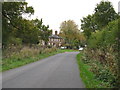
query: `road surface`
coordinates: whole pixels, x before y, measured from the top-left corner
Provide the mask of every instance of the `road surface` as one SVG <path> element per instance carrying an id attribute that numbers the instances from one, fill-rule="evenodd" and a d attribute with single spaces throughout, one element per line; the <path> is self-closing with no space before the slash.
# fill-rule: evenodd
<path id="1" fill-rule="evenodd" d="M 77 52 L 64 52 L 66 53 L 61 53 L 41 60 L 24 66 L 14 69 L 7 71 L 2 74 L 3 78 L 2 76 L 3 81 L 2 84 L 3 84 L 3 88 L 84 88 L 84 86 L 80 78 L 79 74 L 78 65 L 77 67 L 76 55 L 79 53 Z"/>

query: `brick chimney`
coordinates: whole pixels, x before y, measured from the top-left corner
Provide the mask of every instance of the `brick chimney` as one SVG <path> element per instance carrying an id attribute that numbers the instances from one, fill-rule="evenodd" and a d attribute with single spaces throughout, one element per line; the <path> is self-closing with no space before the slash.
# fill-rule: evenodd
<path id="1" fill-rule="evenodd" d="M 57 31 L 55 31 L 55 35 L 57 35 Z"/>

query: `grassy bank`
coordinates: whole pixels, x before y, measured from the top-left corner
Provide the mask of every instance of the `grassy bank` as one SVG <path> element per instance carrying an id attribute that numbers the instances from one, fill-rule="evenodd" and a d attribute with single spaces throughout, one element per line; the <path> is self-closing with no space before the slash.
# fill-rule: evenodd
<path id="1" fill-rule="evenodd" d="M 96 78 L 95 79 L 95 75 L 90 71 L 90 65 L 88 64 L 83 63 L 83 62 L 80 58 L 82 57 L 82 53 L 79 53 L 76 58 L 77 58 L 77 60 L 79 67 L 80 72 L 80 76 L 82 79 L 82 80 L 84 83 L 87 89 L 88 88 L 107 88 L 108 86 L 108 84 L 99 80 Z"/>
<path id="2" fill-rule="evenodd" d="M 23 53 L 21 54 L 22 53 L 16 54 L 8 58 L 3 59 L 2 62 L 2 71 L 10 70 L 11 69 L 22 66 L 26 64 L 34 62 L 48 57 L 56 54 L 66 52 L 71 52 L 76 50 L 67 50 L 69 49 L 62 50 L 58 49 L 49 51 L 51 50 L 49 48 L 46 52 L 37 54 L 35 55 L 36 54 L 32 55 L 26 55 L 23 57 L 24 54 Z M 30 54 L 31 50 L 30 52 L 26 52 L 25 54 Z"/>

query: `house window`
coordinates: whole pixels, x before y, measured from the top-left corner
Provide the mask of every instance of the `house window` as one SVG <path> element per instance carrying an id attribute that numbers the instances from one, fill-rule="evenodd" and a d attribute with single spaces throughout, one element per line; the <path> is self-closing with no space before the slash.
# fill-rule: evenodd
<path id="1" fill-rule="evenodd" d="M 55 39 L 55 41 L 58 41 L 58 39 Z"/>
<path id="2" fill-rule="evenodd" d="M 54 41 L 53 37 L 52 39 L 51 37 L 51 41 Z"/>
<path id="3" fill-rule="evenodd" d="M 54 39 L 54 41 L 57 41 L 57 39 Z"/>

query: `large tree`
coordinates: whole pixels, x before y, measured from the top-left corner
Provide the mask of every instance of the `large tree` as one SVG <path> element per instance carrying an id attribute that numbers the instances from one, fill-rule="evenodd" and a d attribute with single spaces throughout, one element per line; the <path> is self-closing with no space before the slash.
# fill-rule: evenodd
<path id="1" fill-rule="evenodd" d="M 5 2 L 7 3 L 3 3 L 2 7 L 2 11 L 3 25 L 2 23 L 3 29 L 3 45 L 13 44 L 18 43 L 18 40 L 22 42 L 24 44 L 37 44 L 39 40 L 40 39 L 45 41 L 45 44 L 47 44 L 48 40 L 49 35 L 50 37 L 51 31 L 50 29 L 49 31 L 49 26 L 43 25 L 43 22 L 41 18 L 41 20 L 37 19 L 33 20 L 27 20 L 22 17 L 24 15 L 29 15 L 29 16 L 34 13 L 34 9 L 32 7 L 28 7 L 26 2 Z"/>
<path id="2" fill-rule="evenodd" d="M 46 25 L 43 25 L 41 30 L 40 37 L 45 43 L 45 45 L 47 45 L 49 38 L 49 37 L 52 33 L 52 30 L 49 29 L 49 25 L 45 26 Z"/>
<path id="3" fill-rule="evenodd" d="M 83 30 L 85 31 L 83 31 L 86 37 L 89 38 L 91 34 L 91 32 L 96 32 L 94 31 L 98 29 L 98 27 L 95 21 L 94 15 L 88 15 L 88 16 L 83 18 L 82 20 L 81 18 L 81 29 Z"/>
<path id="4" fill-rule="evenodd" d="M 62 36 L 65 40 L 66 44 L 68 44 L 71 48 L 75 46 L 79 46 L 80 42 L 81 39 L 79 38 L 82 38 L 78 36 L 81 35 L 80 30 L 79 30 L 77 25 L 76 24 L 73 20 L 67 20 L 69 21 L 65 21 L 61 23 L 60 30 L 60 36 Z M 82 36 L 83 36 L 83 35 L 82 34 Z"/>
<path id="5" fill-rule="evenodd" d="M 36 20 L 32 20 L 32 21 L 36 27 L 36 29 L 40 30 L 39 31 L 39 34 L 38 35 L 39 39 L 44 41 L 45 43 L 46 46 L 49 39 L 49 37 L 52 33 L 52 30 L 49 29 L 49 25 L 47 25 L 47 26 L 43 24 L 43 20 L 41 19 L 42 20 L 34 19 Z"/>
<path id="6" fill-rule="evenodd" d="M 97 5 L 95 9 L 95 20 L 97 24 L 99 27 L 99 29 L 102 29 L 104 27 L 110 22 L 118 18 L 118 15 L 115 11 L 111 2 L 107 1 L 102 1 L 98 4 Z"/>
<path id="7" fill-rule="evenodd" d="M 118 15 L 115 11 L 111 3 L 112 2 L 106 1 L 102 1 L 98 4 L 97 5 L 94 12 L 96 12 L 92 15 L 88 15 L 88 16 L 83 18 L 81 21 L 81 29 L 83 30 L 85 31 L 83 31 L 85 35 L 87 38 L 88 40 L 91 35 L 91 33 L 96 31 L 97 30 L 102 30 L 102 28 L 103 28 L 110 22 L 118 18 Z"/>
<path id="8" fill-rule="evenodd" d="M 3 36 L 2 34 L 3 39 L 2 37 L 3 40 L 2 41 L 3 45 L 6 45 L 10 38 L 10 37 L 14 37 L 16 35 L 15 31 L 17 30 L 21 30 L 21 28 L 19 28 L 19 24 L 20 25 L 22 24 L 21 19 L 22 21 L 22 15 L 24 14 L 28 14 L 30 15 L 34 13 L 34 11 L 32 7 L 28 7 L 26 2 L 6 2 L 2 3 L 2 30 Z"/>
<path id="9" fill-rule="evenodd" d="M 38 37 L 40 32 L 38 28 L 37 29 L 36 25 L 34 25 L 32 21 L 24 19 L 23 19 L 19 22 L 22 22 L 21 25 L 17 26 L 22 30 L 16 30 L 16 37 L 20 38 L 21 39 L 22 39 L 23 44 L 37 44 L 39 41 L 39 37 Z"/>

